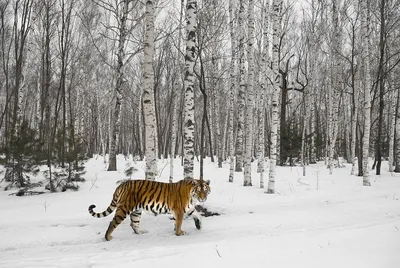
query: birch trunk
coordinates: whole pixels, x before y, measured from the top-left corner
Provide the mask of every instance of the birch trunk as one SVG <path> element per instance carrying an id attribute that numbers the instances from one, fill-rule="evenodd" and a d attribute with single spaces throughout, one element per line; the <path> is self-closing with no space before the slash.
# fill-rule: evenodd
<path id="1" fill-rule="evenodd" d="M 235 172 L 242 172 L 243 162 L 243 129 L 244 123 L 245 101 L 245 95 L 246 81 L 245 76 L 246 70 L 245 47 L 245 10 L 246 0 L 240 0 L 239 3 L 239 50 L 239 81 L 238 106 L 237 136 L 236 147 L 236 165 Z"/>
<path id="2" fill-rule="evenodd" d="M 186 24 L 187 34 L 186 48 L 185 65 L 185 79 L 184 83 L 185 93 L 184 116 L 184 179 L 193 179 L 194 144 L 194 79 L 195 81 L 194 72 L 194 68 L 196 57 L 196 33 L 197 23 L 196 19 L 197 9 L 197 0 L 188 0 L 186 8 L 187 12 Z"/>
<path id="3" fill-rule="evenodd" d="M 121 120 L 121 115 L 123 95 L 123 88 L 126 83 L 126 80 L 124 76 L 124 64 L 125 50 L 124 48 L 127 35 L 127 29 L 126 24 L 129 4 L 129 0 L 124 0 L 123 3 L 121 12 L 119 33 L 116 71 L 117 75 L 115 91 L 115 96 L 116 100 L 114 109 L 113 126 L 110 145 L 109 164 L 107 171 L 117 171 L 117 166 L 116 155 L 119 139 Z"/>
<path id="4" fill-rule="evenodd" d="M 396 112 L 396 106 L 399 93 L 398 90 L 396 90 L 392 89 L 390 100 L 391 98 L 391 100 L 389 104 L 390 105 L 389 110 L 389 153 L 388 158 L 389 172 L 394 172 L 394 167 L 395 169 L 394 162 L 394 144 L 395 132 Z"/>
<path id="5" fill-rule="evenodd" d="M 329 92 L 330 96 L 329 98 L 330 108 L 330 114 L 329 141 L 329 158 L 328 162 L 329 168 L 329 174 L 332 175 L 333 171 L 334 164 L 333 164 L 338 125 L 338 109 L 339 95 L 338 93 L 340 85 L 339 80 L 339 73 L 340 63 L 339 59 L 340 43 L 340 32 L 338 16 L 338 4 L 337 0 L 333 0 L 332 3 L 333 27 L 333 34 L 331 48 L 331 88 Z"/>
<path id="6" fill-rule="evenodd" d="M 268 187 L 266 193 L 271 194 L 275 193 L 275 171 L 277 159 L 277 135 L 279 120 L 279 114 L 278 116 L 279 108 L 280 83 L 279 64 L 279 46 L 281 22 L 281 12 L 282 0 L 273 0 L 273 20 L 272 27 L 273 31 L 272 60 L 272 67 L 273 79 L 272 83 L 273 90 L 272 103 L 271 142 L 270 163 L 269 178 Z"/>
<path id="7" fill-rule="evenodd" d="M 231 53 L 230 76 L 230 95 L 229 118 L 229 149 L 230 163 L 229 182 L 233 182 L 234 178 L 235 159 L 234 158 L 234 114 L 235 96 L 237 89 L 237 83 L 236 85 L 237 77 L 237 71 L 236 73 L 237 67 L 236 65 L 237 61 L 237 50 L 235 28 L 235 13 L 236 0 L 229 0 L 229 15 L 230 19 L 229 24 L 230 29 L 231 45 Z"/>
<path id="8" fill-rule="evenodd" d="M 214 76 L 214 85 L 213 89 L 215 90 L 214 107 L 215 118 L 216 134 L 216 146 L 217 156 L 218 168 L 222 168 L 222 163 L 223 159 L 222 155 L 221 134 L 221 122 L 222 118 L 220 116 L 220 105 L 218 87 L 218 83 L 216 78 Z M 218 68 L 217 64 L 216 63 L 213 69 L 215 73 L 218 69 Z"/>
<path id="9" fill-rule="evenodd" d="M 269 44 L 268 39 L 269 17 L 269 0 L 266 0 L 263 6 L 263 11 L 262 9 L 263 17 L 263 44 L 261 62 L 261 71 L 259 72 L 260 78 L 260 98 L 258 114 L 258 137 L 259 143 L 257 155 L 258 161 L 257 170 L 260 174 L 260 188 L 263 189 L 264 187 L 264 180 L 263 175 L 265 167 L 264 166 L 264 158 L 265 142 L 264 138 L 265 134 L 264 130 L 265 128 L 264 98 L 265 97 L 266 87 L 267 66 L 269 59 L 268 60 Z"/>
<path id="10" fill-rule="evenodd" d="M 156 131 L 155 103 L 154 96 L 154 75 L 153 66 L 154 44 L 154 1 L 147 0 L 146 3 L 145 22 L 146 26 L 145 34 L 144 53 L 144 74 L 143 81 L 144 85 L 143 98 L 144 122 L 145 128 L 145 149 L 146 163 L 145 180 L 154 180 L 157 173 L 157 154 Z"/>
<path id="11" fill-rule="evenodd" d="M 396 138 L 395 136 L 396 142 L 395 154 L 396 158 L 395 165 L 395 170 L 393 170 L 397 173 L 400 173 L 400 91 L 399 93 L 400 89 L 398 88 L 397 87 L 398 95 L 397 93 L 397 98 L 396 117 L 395 128 Z"/>
<path id="12" fill-rule="evenodd" d="M 352 164 L 351 175 L 355 175 L 356 173 L 356 167 L 357 159 L 355 150 L 356 148 L 356 134 L 357 128 L 358 108 L 358 95 L 359 87 L 355 85 L 353 88 L 352 100 L 352 104 L 351 125 L 351 150 Z"/>
<path id="13" fill-rule="evenodd" d="M 249 68 L 248 72 L 247 93 L 247 98 L 246 121 L 246 144 L 245 148 L 244 171 L 244 186 L 252 186 L 251 175 L 251 168 L 253 137 L 253 106 L 254 98 L 253 94 L 254 80 L 254 20 L 254 0 L 249 0 L 248 11 L 248 62 Z"/>
<path id="14" fill-rule="evenodd" d="M 170 169 L 169 182 L 173 182 L 174 172 L 174 168 L 175 150 L 176 142 L 177 122 L 176 101 L 177 96 L 176 92 L 178 92 L 179 91 L 181 87 L 179 82 L 179 78 L 175 78 L 175 81 L 174 86 L 172 90 L 173 92 L 171 108 L 172 112 L 172 118 L 171 135 L 171 139 L 170 160 Z M 176 73 L 180 73 L 177 70 Z"/>
<path id="15" fill-rule="evenodd" d="M 302 136 L 301 153 L 301 159 L 303 174 L 303 176 L 306 176 L 306 136 L 308 121 L 308 107 L 310 106 L 308 93 L 308 89 L 304 89 L 303 96 L 303 109 L 304 113 L 303 124 Z"/>
<path id="16" fill-rule="evenodd" d="M 370 132 L 371 114 L 370 116 L 371 108 L 371 97 L 370 92 L 371 88 L 370 65 L 370 18 L 369 5 L 368 0 L 361 0 L 360 9 L 361 9 L 362 39 L 362 50 L 364 51 L 365 55 L 362 66 L 364 74 L 363 84 L 364 92 L 364 122 L 363 151 L 363 186 L 371 186 L 369 175 L 369 154 Z"/>
<path id="17" fill-rule="evenodd" d="M 98 88 L 96 88 L 95 95 L 97 106 L 97 121 L 99 132 L 101 147 L 101 154 L 103 157 L 103 162 L 106 163 L 106 154 L 105 156 L 106 145 L 103 130 L 103 125 L 102 127 L 103 120 L 100 111 L 101 107 L 100 102 L 98 91 Z"/>
<path id="18" fill-rule="evenodd" d="M 40 84 L 40 77 L 39 75 L 37 79 L 36 98 L 36 106 L 35 121 L 35 125 L 34 127 L 37 131 L 37 138 L 39 138 L 39 132 L 40 134 L 39 128 L 40 130 L 41 112 L 42 109 L 41 104 L 41 96 L 42 94 Z"/>
<path id="19" fill-rule="evenodd" d="M 313 35 L 314 35 L 311 39 L 311 43 L 310 47 L 311 53 L 310 71 L 311 75 L 309 79 L 310 89 L 309 95 L 310 103 L 309 101 L 310 107 L 310 144 L 310 164 L 314 164 L 317 162 L 315 142 L 315 92 L 317 88 L 316 61 L 318 57 L 317 43 L 316 37 L 315 36 L 317 32 L 313 31 Z"/>

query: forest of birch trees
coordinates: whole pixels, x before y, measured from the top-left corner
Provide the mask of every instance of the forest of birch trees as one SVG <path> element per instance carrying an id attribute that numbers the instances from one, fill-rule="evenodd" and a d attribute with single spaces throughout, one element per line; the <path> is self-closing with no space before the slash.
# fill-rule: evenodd
<path id="1" fill-rule="evenodd" d="M 371 173 L 380 174 L 382 169 L 400 173 L 400 0 L 143 0 L 0 0 L 0 144 L 1 164 L 6 167 L 1 179 L 8 182 L 10 186 L 22 188 L 30 185 L 29 174 L 37 172 L 40 165 L 47 165 L 46 188 L 52 192 L 74 187 L 72 182 L 79 181 L 84 159 L 96 156 L 103 157 L 109 171 L 117 170 L 117 154 L 131 156 L 146 163 L 146 179 L 155 180 L 160 169 L 160 159 L 170 160 L 170 181 L 174 181 L 174 158 L 180 158 L 186 180 L 194 177 L 193 170 L 199 168 L 203 178 L 203 159 L 209 157 L 220 169 L 224 163 L 230 167 L 228 180 L 233 182 L 241 171 L 244 186 L 251 186 L 254 176 L 260 176 L 260 186 L 267 193 L 275 194 L 276 166 L 301 166 L 306 177 L 307 166 L 323 160 L 331 175 L 346 163 L 352 164 L 351 175 L 360 176 L 360 185 L 371 186 Z M 257 163 L 257 172 L 252 174 L 251 163 Z"/>

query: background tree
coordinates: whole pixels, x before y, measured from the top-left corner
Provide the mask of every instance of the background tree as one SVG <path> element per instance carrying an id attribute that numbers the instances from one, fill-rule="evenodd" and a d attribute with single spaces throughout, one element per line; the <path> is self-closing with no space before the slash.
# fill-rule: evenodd
<path id="1" fill-rule="evenodd" d="M 193 179 L 194 144 L 194 74 L 194 68 L 196 57 L 196 23 L 197 1 L 191 0 L 187 2 L 186 10 L 187 12 L 186 22 L 187 21 L 186 25 L 187 36 L 186 45 L 185 68 L 185 80 L 184 84 L 185 92 L 184 127 L 184 179 Z"/>
<path id="2" fill-rule="evenodd" d="M 146 161 L 146 179 L 150 180 L 154 180 L 157 173 L 157 158 L 156 127 L 156 123 L 154 101 L 154 78 L 153 65 L 154 43 L 154 2 L 148 0 L 146 3 L 146 24 L 144 48 L 144 76 L 143 81 L 144 85 L 143 98 L 142 97 L 143 103 L 144 117 L 145 133 L 146 145 L 145 149 Z"/>

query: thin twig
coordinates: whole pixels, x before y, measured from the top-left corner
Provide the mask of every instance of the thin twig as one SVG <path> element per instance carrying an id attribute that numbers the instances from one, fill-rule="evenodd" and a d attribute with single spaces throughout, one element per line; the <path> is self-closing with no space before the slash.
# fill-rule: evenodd
<path id="1" fill-rule="evenodd" d="M 90 190 L 95 186 L 97 188 L 99 186 L 95 185 L 95 183 L 97 180 L 97 175 L 99 174 L 95 174 L 95 180 L 92 181 L 92 184 L 89 190 Z"/>
<path id="2" fill-rule="evenodd" d="M 217 253 L 217 254 L 221 259 L 222 257 L 219 252 L 217 248 L 217 244 L 215 248 L 215 249 Z"/>

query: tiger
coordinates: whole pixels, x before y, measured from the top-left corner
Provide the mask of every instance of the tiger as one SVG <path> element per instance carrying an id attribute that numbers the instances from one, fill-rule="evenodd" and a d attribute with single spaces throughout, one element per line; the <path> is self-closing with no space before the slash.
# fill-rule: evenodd
<path id="1" fill-rule="evenodd" d="M 135 234 L 140 234 L 147 233 L 147 231 L 139 228 L 141 216 L 143 210 L 151 212 L 155 215 L 161 214 L 172 213 L 175 223 L 175 235 L 180 236 L 185 234 L 181 227 L 184 216 L 192 216 L 194 220 L 196 228 L 200 230 L 202 228 L 201 215 L 195 208 L 196 201 L 201 202 L 205 202 L 211 190 L 210 181 L 201 179 L 186 179 L 173 183 L 168 183 L 146 180 L 129 180 L 122 183 L 118 186 L 114 192 L 112 201 L 105 211 L 98 213 L 94 212 L 95 205 L 90 205 L 88 209 L 89 213 L 94 217 L 99 218 L 107 217 L 116 209 L 115 217 L 111 221 L 105 234 L 105 239 L 109 242 L 112 238 L 111 234 L 124 219 L 129 215 L 131 221 L 130 225 Z"/>

